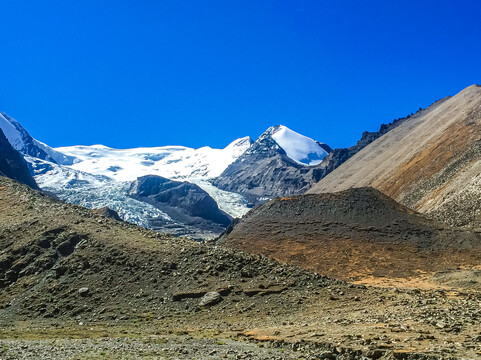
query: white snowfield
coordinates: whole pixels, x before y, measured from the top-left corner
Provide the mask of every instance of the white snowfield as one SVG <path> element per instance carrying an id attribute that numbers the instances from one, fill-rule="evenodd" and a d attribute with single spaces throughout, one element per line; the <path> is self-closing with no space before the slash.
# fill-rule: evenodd
<path id="1" fill-rule="evenodd" d="M 217 149 L 206 147 L 196 149 L 180 146 L 168 146 L 147 148 L 115 149 L 101 145 L 60 147 L 55 149 L 64 154 L 75 157 L 74 164 L 69 167 L 73 169 L 93 174 L 106 176 L 118 181 L 133 181 L 139 177 L 147 175 L 156 175 L 175 180 L 208 179 L 219 176 L 229 165 L 245 152 L 251 144 L 250 137 L 244 137 L 236 140 L 223 149 Z"/>
<path id="2" fill-rule="evenodd" d="M 206 147 L 196 149 L 180 146 L 168 146 L 147 148 L 115 149 L 103 145 L 60 147 L 55 150 L 75 158 L 73 165 L 68 166 L 74 173 L 63 172 L 71 176 L 80 177 L 87 173 L 96 177 L 87 180 L 99 195 L 103 202 L 95 201 L 96 206 L 108 206 L 117 211 L 125 220 L 127 214 L 130 221 L 134 219 L 133 212 L 140 210 L 139 206 L 132 208 L 135 203 L 122 205 L 120 201 L 108 201 L 108 196 L 102 196 L 106 193 L 112 194 L 112 189 L 124 189 L 120 187 L 113 187 L 110 182 L 98 184 L 107 178 L 120 183 L 131 182 L 142 176 L 149 175 L 156 175 L 175 180 L 195 183 L 208 193 L 217 202 L 220 209 L 233 217 L 241 217 L 249 210 L 243 197 L 238 194 L 223 191 L 210 184 L 208 180 L 218 176 L 233 162 L 244 153 L 251 144 L 250 137 L 245 137 L 236 140 L 223 149 L 217 149 Z M 40 185 L 51 191 L 67 195 L 63 199 L 75 199 L 78 204 L 81 196 L 85 196 L 85 186 L 80 194 L 75 194 L 79 189 L 72 190 L 67 193 L 64 189 L 68 183 L 66 176 L 58 176 L 58 168 L 55 174 L 51 171 L 47 174 L 35 176 Z M 140 220 L 136 219 L 136 223 L 141 224 Z M 119 194 L 114 198 L 120 198 Z"/>
<path id="3" fill-rule="evenodd" d="M 323 158 L 329 153 L 321 147 L 318 142 L 310 138 L 300 134 L 282 125 L 278 125 L 272 133 L 271 136 L 276 142 L 286 153 L 288 157 L 301 164 L 312 166 L 321 163 Z"/>

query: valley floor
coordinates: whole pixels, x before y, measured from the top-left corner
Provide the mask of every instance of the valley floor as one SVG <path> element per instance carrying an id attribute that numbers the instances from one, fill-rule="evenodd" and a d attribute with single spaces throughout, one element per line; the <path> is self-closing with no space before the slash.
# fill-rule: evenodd
<path id="1" fill-rule="evenodd" d="M 287 309 L 276 302 L 283 300 L 278 296 L 255 295 L 244 304 L 227 309 L 220 304 L 208 309 L 188 311 L 191 298 L 185 301 L 185 311 L 165 317 L 160 314 L 138 314 L 134 309 L 124 317 L 128 320 L 96 321 L 93 317 L 74 320 L 15 321 L 4 319 L 0 331 L 0 359 L 107 359 L 112 358 L 131 359 L 259 359 L 481 359 L 481 332 L 479 326 L 481 318 L 481 296 L 480 292 L 383 288 L 364 288 L 347 284 L 341 284 L 323 289 L 288 292 L 298 305 Z"/>

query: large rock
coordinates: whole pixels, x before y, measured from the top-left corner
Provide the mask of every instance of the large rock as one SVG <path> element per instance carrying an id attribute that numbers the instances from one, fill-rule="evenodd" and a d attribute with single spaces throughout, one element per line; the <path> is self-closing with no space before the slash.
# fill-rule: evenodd
<path id="1" fill-rule="evenodd" d="M 101 207 L 103 208 L 95 209 L 94 208 L 93 212 L 104 217 L 110 218 L 118 221 L 122 221 L 122 220 L 117 212 L 113 210 L 108 207 Z"/>
<path id="2" fill-rule="evenodd" d="M 216 304 L 221 301 L 222 297 L 220 293 L 216 292 L 209 292 L 205 294 L 200 301 L 199 304 L 200 307 L 207 307 L 212 306 Z"/>

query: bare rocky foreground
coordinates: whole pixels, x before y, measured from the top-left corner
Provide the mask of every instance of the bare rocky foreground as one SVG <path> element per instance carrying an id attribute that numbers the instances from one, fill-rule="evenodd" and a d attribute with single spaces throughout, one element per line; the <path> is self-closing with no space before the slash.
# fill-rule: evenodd
<path id="1" fill-rule="evenodd" d="M 0 184 L 0 359 L 45 358 L 56 359 L 117 358 L 213 359 L 217 358 L 252 359 L 474 359 L 481 356 L 481 336 L 480 323 L 481 293 L 470 290 L 431 289 L 427 290 L 365 287 L 334 280 L 265 258 L 217 246 L 197 243 L 156 233 L 99 216 L 84 208 L 61 203 L 2 177 Z M 462 272 L 445 273 L 455 280 Z"/>

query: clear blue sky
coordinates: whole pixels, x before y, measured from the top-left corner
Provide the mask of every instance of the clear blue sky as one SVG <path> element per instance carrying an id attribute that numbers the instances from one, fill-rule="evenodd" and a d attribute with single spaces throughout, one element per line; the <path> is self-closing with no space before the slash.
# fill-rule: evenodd
<path id="1" fill-rule="evenodd" d="M 248 135 L 255 138 L 270 125 L 281 124 L 335 147 L 349 146 L 359 138 L 363 130 L 377 130 L 380 124 L 427 106 L 439 98 L 453 94 L 474 83 L 481 83 L 481 1 L 444 0 L 422 1 L 252 0 L 80 0 L 1 0 L 0 63 L 0 109 L 15 117 L 36 138 L 52 146 L 101 143 L 113 147 L 153 146 L 178 144 L 196 147 L 207 145 L 223 147 L 236 138 Z"/>

